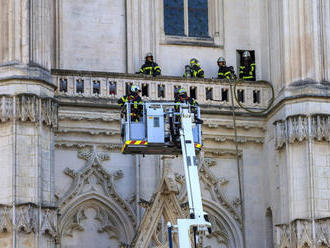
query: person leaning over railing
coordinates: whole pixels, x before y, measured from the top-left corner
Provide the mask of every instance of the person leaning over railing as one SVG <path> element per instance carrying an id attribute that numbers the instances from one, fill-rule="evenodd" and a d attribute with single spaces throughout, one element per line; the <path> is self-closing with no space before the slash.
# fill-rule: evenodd
<path id="1" fill-rule="evenodd" d="M 240 78 L 246 81 L 254 81 L 256 80 L 256 76 L 255 71 L 256 64 L 252 62 L 251 56 L 249 51 L 244 51 L 243 54 L 243 65 L 240 66 L 239 78 Z"/>
<path id="2" fill-rule="evenodd" d="M 130 114 L 132 123 L 133 122 L 139 122 L 140 118 L 141 117 L 143 113 L 143 109 L 142 100 L 139 94 L 140 94 L 141 91 L 138 86 L 134 85 L 132 85 L 130 89 L 130 94 L 122 97 L 118 100 L 118 104 L 122 107 L 124 106 L 126 102 L 131 103 Z"/>
<path id="3" fill-rule="evenodd" d="M 153 60 L 153 56 L 152 53 L 147 53 L 145 58 L 145 62 L 141 67 L 139 73 L 141 74 L 150 75 L 155 77 L 156 76 L 161 75 L 161 70 L 157 63 L 156 64 Z"/>

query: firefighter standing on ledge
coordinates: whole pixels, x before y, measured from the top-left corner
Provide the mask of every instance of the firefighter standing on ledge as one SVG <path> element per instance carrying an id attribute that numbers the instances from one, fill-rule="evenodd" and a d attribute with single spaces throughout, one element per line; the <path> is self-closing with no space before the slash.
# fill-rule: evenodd
<path id="1" fill-rule="evenodd" d="M 156 64 L 153 60 L 153 56 L 152 53 L 147 53 L 146 57 L 145 58 L 145 62 L 140 69 L 139 73 L 142 74 L 150 75 L 155 77 L 161 74 L 161 70 L 157 63 Z"/>
<path id="2" fill-rule="evenodd" d="M 239 77 L 244 80 L 249 81 L 255 81 L 256 79 L 255 69 L 256 65 L 255 63 L 252 63 L 251 56 L 249 51 L 244 51 L 242 56 L 243 58 L 243 65 L 240 66 L 240 68 Z"/>
<path id="3" fill-rule="evenodd" d="M 143 109 L 142 100 L 139 94 L 141 91 L 138 86 L 134 85 L 132 85 L 130 89 L 130 94 L 125 96 L 124 96 L 118 100 L 118 103 L 122 108 L 126 102 L 132 103 L 131 104 L 130 113 L 132 122 L 139 122 L 140 118 L 142 115 Z"/>

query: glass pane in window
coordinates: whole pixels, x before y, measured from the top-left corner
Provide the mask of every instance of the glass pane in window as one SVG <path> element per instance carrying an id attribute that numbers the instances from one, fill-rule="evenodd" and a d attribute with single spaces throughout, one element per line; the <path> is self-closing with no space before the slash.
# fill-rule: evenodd
<path id="1" fill-rule="evenodd" d="M 184 0 L 164 0 L 164 22 L 165 34 L 170 35 L 178 35 L 183 36 L 184 34 Z"/>
<path id="2" fill-rule="evenodd" d="M 188 3 L 188 13 L 189 25 L 188 23 L 189 29 L 189 36 L 196 37 L 207 37 L 209 36 L 208 31 L 208 0 L 189 0 Z"/>

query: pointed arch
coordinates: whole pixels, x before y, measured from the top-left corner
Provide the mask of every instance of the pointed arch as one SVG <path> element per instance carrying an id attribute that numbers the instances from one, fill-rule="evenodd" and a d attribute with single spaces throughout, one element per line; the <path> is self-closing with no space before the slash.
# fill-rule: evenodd
<path id="1" fill-rule="evenodd" d="M 227 209 L 220 205 L 205 199 L 203 199 L 203 201 L 204 211 L 208 213 L 210 220 L 213 225 L 213 229 L 216 230 L 217 226 L 214 226 L 215 222 L 218 222 L 218 226 L 220 223 L 220 228 L 222 228 L 225 230 L 220 230 L 227 235 L 228 247 L 233 248 L 239 248 L 243 247 L 243 238 L 241 228 L 238 224 L 237 220 L 234 219 Z M 212 222 L 212 218 L 216 218 L 213 220 Z"/>
<path id="2" fill-rule="evenodd" d="M 108 229 L 114 226 L 118 229 L 118 233 L 120 234 L 120 238 L 123 243 L 130 243 L 134 236 L 135 232 L 134 227 L 135 223 L 133 223 L 127 214 L 127 212 L 113 200 L 96 193 L 92 192 L 91 193 L 85 194 L 73 200 L 67 208 L 60 210 L 61 216 L 58 224 L 60 236 L 62 237 L 67 234 L 68 231 L 77 230 L 81 229 L 79 222 L 84 218 L 84 214 L 82 210 L 87 208 L 91 208 L 95 209 L 102 218 L 100 221 L 100 228 Z"/>

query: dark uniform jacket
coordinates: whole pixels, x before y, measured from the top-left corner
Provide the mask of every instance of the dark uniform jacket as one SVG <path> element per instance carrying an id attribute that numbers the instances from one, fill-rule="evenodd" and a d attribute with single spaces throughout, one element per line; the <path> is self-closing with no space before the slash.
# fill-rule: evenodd
<path id="1" fill-rule="evenodd" d="M 187 103 L 193 106 L 198 106 L 198 104 L 196 100 L 190 97 L 189 98 L 186 94 L 182 96 L 178 95 L 175 98 L 175 103 Z"/>
<path id="2" fill-rule="evenodd" d="M 204 72 L 199 65 L 196 64 L 192 66 L 191 69 L 191 76 L 195 78 L 204 78 Z"/>
<path id="3" fill-rule="evenodd" d="M 218 72 L 218 78 L 221 79 L 233 79 L 235 76 L 235 74 L 232 66 L 229 67 L 225 66 L 220 66 Z"/>
<path id="4" fill-rule="evenodd" d="M 131 110 L 130 108 L 132 121 L 139 121 L 139 117 L 142 116 L 143 109 L 142 100 L 140 96 L 131 94 L 132 95 L 128 95 L 124 96 L 118 100 L 118 104 L 122 107 L 126 102 L 134 103 L 132 104 L 131 105 Z"/>
<path id="5" fill-rule="evenodd" d="M 149 75 L 156 76 L 161 74 L 161 70 L 157 63 L 148 61 L 146 61 L 145 64 L 144 63 L 140 69 L 140 72 L 138 73 Z"/>
<path id="6" fill-rule="evenodd" d="M 244 80 L 249 81 L 255 81 L 256 77 L 255 74 L 255 70 L 256 64 L 254 63 L 252 63 L 246 66 L 245 65 L 241 66 L 240 67 L 239 77 Z"/>

